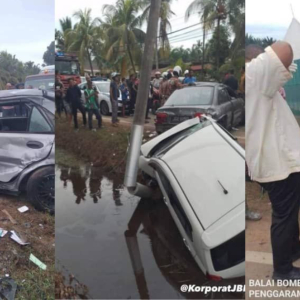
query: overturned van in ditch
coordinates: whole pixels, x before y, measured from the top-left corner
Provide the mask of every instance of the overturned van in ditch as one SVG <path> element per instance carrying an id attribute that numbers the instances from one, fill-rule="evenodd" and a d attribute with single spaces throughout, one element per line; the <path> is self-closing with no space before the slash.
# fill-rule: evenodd
<path id="1" fill-rule="evenodd" d="M 27 197 L 37 209 L 54 213 L 54 178 L 55 160 L 54 131 L 55 127 L 54 120 L 54 93 L 49 91 L 37 90 L 9 90 L 0 92 L 0 194 L 5 193 L 17 195 L 23 192 L 27 192 Z"/>
<path id="2" fill-rule="evenodd" d="M 233 278 L 245 275 L 245 151 L 228 132 L 211 119 L 200 120 L 196 118 L 182 123 L 141 146 L 141 155 L 139 161 L 139 167 L 148 178 L 157 182 L 162 193 L 164 201 L 168 208 L 182 236 L 184 243 L 201 269 L 210 279 Z"/>

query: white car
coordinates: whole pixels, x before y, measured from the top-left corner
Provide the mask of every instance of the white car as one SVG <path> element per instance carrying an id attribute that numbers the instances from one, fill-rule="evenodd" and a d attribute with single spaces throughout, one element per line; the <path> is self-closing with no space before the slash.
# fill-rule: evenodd
<path id="1" fill-rule="evenodd" d="M 112 113 L 112 108 L 110 98 L 110 82 L 106 81 L 93 81 L 93 86 L 96 87 L 96 88 L 99 93 L 99 100 L 100 110 L 102 115 L 108 115 Z M 81 90 L 82 94 L 82 101 L 85 102 L 84 97 L 84 91 L 87 87 L 87 83 L 86 82 L 78 85 Z M 120 90 L 120 95 L 118 101 L 118 105 L 119 111 L 121 111 L 123 106 L 122 101 L 122 95 Z M 126 103 L 126 111 L 127 109 L 128 103 Z"/>
<path id="2" fill-rule="evenodd" d="M 146 177 L 157 182 L 163 195 L 164 200 L 181 234 L 185 244 L 201 269 L 210 279 L 233 278 L 245 275 L 245 151 L 234 139 L 231 135 L 211 119 L 200 121 L 198 117 L 184 122 L 142 145 L 139 166 Z"/>

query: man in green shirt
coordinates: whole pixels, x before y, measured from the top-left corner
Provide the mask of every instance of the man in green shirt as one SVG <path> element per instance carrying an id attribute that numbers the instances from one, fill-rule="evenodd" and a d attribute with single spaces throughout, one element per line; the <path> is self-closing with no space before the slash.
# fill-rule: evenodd
<path id="1" fill-rule="evenodd" d="M 87 87 L 84 92 L 85 96 L 86 103 L 86 107 L 88 111 L 88 116 L 89 130 L 93 130 L 92 120 L 94 113 L 98 121 L 98 128 L 100 129 L 102 125 L 102 118 L 99 110 L 98 99 L 98 92 L 95 86 L 93 89 L 92 81 L 88 80 L 90 81 L 87 81 Z"/>

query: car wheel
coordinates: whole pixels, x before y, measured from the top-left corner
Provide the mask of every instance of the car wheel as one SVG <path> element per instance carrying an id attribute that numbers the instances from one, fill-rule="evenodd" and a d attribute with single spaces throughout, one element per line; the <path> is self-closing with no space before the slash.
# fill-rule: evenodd
<path id="1" fill-rule="evenodd" d="M 32 174 L 29 179 L 27 183 L 27 193 L 29 200 L 37 210 L 46 211 L 53 215 L 55 207 L 55 171 L 54 167 L 45 167 L 40 169 L 39 169 Z"/>
<path id="2" fill-rule="evenodd" d="M 100 110 L 102 115 L 109 115 L 109 109 L 108 105 L 105 101 L 101 101 L 100 106 Z"/>

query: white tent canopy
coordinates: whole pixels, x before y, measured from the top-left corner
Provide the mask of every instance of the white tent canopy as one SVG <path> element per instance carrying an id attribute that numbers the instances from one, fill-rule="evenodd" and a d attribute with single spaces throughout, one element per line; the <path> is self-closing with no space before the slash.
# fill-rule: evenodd
<path id="1" fill-rule="evenodd" d="M 289 43 L 290 43 L 293 49 L 294 53 L 294 60 L 296 60 L 300 59 L 300 25 L 299 21 L 294 18 L 293 19 L 289 27 L 285 37 L 284 40 Z"/>

